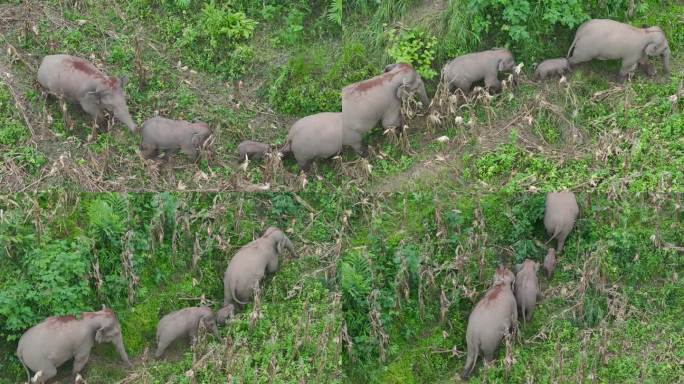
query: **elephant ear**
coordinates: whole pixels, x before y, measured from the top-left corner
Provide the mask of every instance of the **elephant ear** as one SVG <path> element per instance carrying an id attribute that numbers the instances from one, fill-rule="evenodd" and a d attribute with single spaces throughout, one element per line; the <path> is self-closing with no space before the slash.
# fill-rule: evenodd
<path id="1" fill-rule="evenodd" d="M 504 70 L 504 60 L 502 59 L 500 59 L 498 60 L 497 69 L 500 73 L 501 72 Z"/>
<path id="2" fill-rule="evenodd" d="M 276 250 L 278 254 L 283 254 L 285 249 L 285 240 L 281 238 L 276 241 Z"/>
<path id="3" fill-rule="evenodd" d="M 193 133 L 191 139 L 191 141 L 194 147 L 198 147 L 201 143 L 201 135 L 198 133 Z"/>
<path id="4" fill-rule="evenodd" d="M 387 73 L 388 72 L 395 68 L 398 64 L 394 63 L 386 66 L 385 67 L 383 71 L 383 73 Z"/>
<path id="5" fill-rule="evenodd" d="M 106 333 L 108 328 L 107 326 L 103 326 L 98 329 L 95 334 L 95 340 L 97 343 L 101 343 L 106 341 Z"/>
<path id="6" fill-rule="evenodd" d="M 91 100 L 95 103 L 97 104 L 101 104 L 103 95 L 105 90 L 99 89 L 97 87 L 93 87 L 86 91 L 86 97 Z"/>
<path id="7" fill-rule="evenodd" d="M 646 45 L 644 49 L 645 54 L 649 56 L 655 56 L 658 48 L 658 44 L 651 42 Z"/>

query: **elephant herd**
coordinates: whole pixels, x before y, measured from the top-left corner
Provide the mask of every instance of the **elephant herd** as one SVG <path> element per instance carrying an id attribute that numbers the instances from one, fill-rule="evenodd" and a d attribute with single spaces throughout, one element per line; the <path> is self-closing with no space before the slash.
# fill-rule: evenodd
<path id="1" fill-rule="evenodd" d="M 197 333 L 201 326 L 219 339 L 218 326 L 224 324 L 233 317 L 236 309 L 242 308 L 255 294 L 256 289 L 266 273 L 273 273 L 277 271 L 279 263 L 279 256 L 286 250 L 296 256 L 293 244 L 283 231 L 275 227 L 270 227 L 258 238 L 240 248 L 230 261 L 224 275 L 224 306 L 216 311 L 207 306 L 183 308 L 167 314 L 161 318 L 157 326 L 156 338 L 157 346 L 155 357 L 161 358 L 168 346 L 177 339 L 188 338 L 195 343 Z M 45 383 L 57 374 L 57 368 L 69 360 L 74 359 L 72 372 L 75 380 L 88 361 L 93 344 L 108 342 L 113 344 L 124 362 L 131 367 L 129 359 L 124 347 L 121 327 L 115 313 L 110 309 L 103 306 L 102 310 L 94 312 L 84 312 L 78 318 L 74 316 L 57 316 L 49 317 L 26 331 L 19 340 L 16 355 L 26 370 L 29 383 Z M 36 374 L 31 379 L 31 370 Z"/>
<path id="2" fill-rule="evenodd" d="M 502 266 L 497 268 L 490 288 L 475 306 L 469 317 L 466 331 L 467 357 L 464 370 L 460 377 L 467 379 L 474 369 L 478 356 L 482 354 L 486 362 L 492 361 L 496 350 L 504 337 L 511 334 L 517 327 L 519 314 L 524 322 L 530 321 L 540 294 L 537 275 L 540 263 L 526 258 L 523 263 L 514 266 L 513 272 Z M 551 276 L 556 263 L 555 254 L 562 251 L 566 238 L 574 226 L 579 210 L 575 196 L 571 191 L 547 193 L 544 217 L 544 225 L 547 233 L 551 236 L 547 243 L 555 239 L 557 243 L 556 248 L 550 248 L 543 264 L 547 278 Z"/>
<path id="3" fill-rule="evenodd" d="M 385 129 L 403 127 L 401 108 L 405 96 L 416 95 L 423 107 L 428 106 L 429 101 L 421 76 L 407 63 L 386 65 L 383 74 L 344 87 L 341 92 L 342 112 L 324 112 L 300 118 L 291 127 L 279 155 L 293 154 L 301 170 L 307 171 L 315 159 L 332 157 L 340 153 L 345 146 L 351 147 L 358 155 L 367 156 L 367 149 L 361 140 L 379 121 Z M 650 77 L 656 72 L 648 60 L 648 56 L 662 56 L 664 74 L 669 73 L 670 48 L 663 30 L 658 26 L 637 28 L 628 24 L 606 19 L 591 19 L 578 28 L 566 58 L 549 59 L 540 63 L 535 70 L 535 77 L 539 79 L 568 72 L 572 66 L 595 59 L 604 60 L 621 60 L 622 64 L 617 79 L 621 82 L 640 65 Z M 101 119 L 105 110 L 109 111 L 135 134 L 138 130 L 128 110 L 123 89 L 128 79 L 107 76 L 85 59 L 66 55 L 51 55 L 44 58 L 38 71 L 38 82 L 50 93 L 78 103 L 95 120 L 91 137 L 96 135 L 97 122 Z M 513 70 L 516 64 L 513 55 L 508 49 L 497 48 L 459 56 L 448 62 L 442 69 L 442 78 L 451 93 L 458 89 L 465 93 L 470 92 L 473 85 L 483 81 L 485 88 L 498 91 L 502 84 L 498 77 L 500 72 Z M 144 158 L 156 157 L 162 150 L 166 155 L 180 150 L 193 160 L 213 131 L 208 125 L 200 121 L 189 122 L 158 117 L 153 117 L 144 122 L 141 129 L 141 152 Z M 270 145 L 253 141 L 244 141 L 237 146 L 240 160 L 259 159 L 272 149 Z"/>

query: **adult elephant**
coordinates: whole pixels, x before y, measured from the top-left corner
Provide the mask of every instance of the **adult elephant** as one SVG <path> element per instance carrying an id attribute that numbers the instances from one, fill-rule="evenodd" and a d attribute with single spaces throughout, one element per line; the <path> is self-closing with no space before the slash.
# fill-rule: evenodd
<path id="1" fill-rule="evenodd" d="M 635 70 L 639 63 L 647 62 L 648 56 L 661 56 L 663 61 L 663 69 L 665 74 L 669 73 L 670 50 L 668 42 L 662 29 L 658 26 L 639 28 L 623 23 L 606 19 L 593 19 L 584 23 L 578 28 L 573 42 L 567 54 L 570 65 L 574 65 L 594 59 L 605 60 L 621 60 L 622 64 L 618 76 L 618 81 L 623 81 L 627 75 Z"/>
<path id="2" fill-rule="evenodd" d="M 362 146 L 362 136 L 369 131 L 381 120 L 384 129 L 402 127 L 401 107 L 403 98 L 412 94 L 417 94 L 423 106 L 427 106 L 429 101 L 426 93 L 424 84 L 420 76 L 411 65 L 404 63 L 386 65 L 383 74 L 364 81 L 359 82 L 346 86 L 342 91 L 342 107 L 343 145 L 351 146 L 358 154 L 365 157 L 368 149 Z"/>
<path id="3" fill-rule="evenodd" d="M 131 366 L 124 347 L 120 326 L 115 313 L 110 309 L 104 308 L 96 312 L 85 312 L 78 318 L 71 316 L 50 317 L 26 331 L 19 340 L 16 355 L 24 366 L 30 379 L 29 369 L 42 373 L 38 382 L 46 382 L 56 375 L 58 367 L 73 358 L 73 373 L 74 377 L 80 372 L 88 361 L 91 349 L 95 343 L 112 342 L 122 359 L 127 365 Z"/>

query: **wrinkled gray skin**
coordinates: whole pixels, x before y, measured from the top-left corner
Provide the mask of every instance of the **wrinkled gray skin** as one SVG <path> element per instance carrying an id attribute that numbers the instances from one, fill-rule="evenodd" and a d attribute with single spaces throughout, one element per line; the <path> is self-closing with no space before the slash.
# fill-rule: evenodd
<path id="1" fill-rule="evenodd" d="M 551 237 L 546 244 L 556 238 L 557 242 L 556 253 L 562 252 L 565 241 L 572 229 L 579 213 L 579 208 L 574 193 L 570 192 L 554 192 L 547 194 L 544 219 L 544 224 L 547 232 Z"/>
<path id="2" fill-rule="evenodd" d="M 395 128 L 399 129 L 403 128 L 401 113 L 401 107 L 402 99 L 410 94 L 416 94 L 423 107 L 427 107 L 429 101 L 426 93 L 424 84 L 420 76 L 409 64 L 402 63 L 385 66 L 384 73 L 373 78 L 346 86 L 342 91 L 343 145 L 351 146 L 360 156 L 367 156 L 367 150 L 362 143 L 362 136 L 381 122 L 384 129 Z"/>
<path id="3" fill-rule="evenodd" d="M 233 304 L 228 304 L 217 311 L 216 316 L 216 322 L 218 325 L 222 325 L 226 323 L 228 319 L 233 318 L 235 313 L 235 308 Z"/>
<path id="4" fill-rule="evenodd" d="M 535 78 L 539 80 L 544 79 L 549 76 L 554 75 L 562 76 L 570 70 L 567 58 L 556 58 L 554 59 L 549 59 L 545 60 L 538 65 L 535 70 Z"/>
<path id="5" fill-rule="evenodd" d="M 516 64 L 513 55 L 508 49 L 500 48 L 495 48 L 490 50 L 468 54 L 457 57 L 446 64 L 442 71 L 442 75 L 443 81 L 446 81 L 450 92 L 460 89 L 465 93 L 470 92 L 473 83 L 484 80 L 485 87 L 496 91 L 501 88 L 501 82 L 498 78 L 498 72 L 512 71 Z"/>
<path id="6" fill-rule="evenodd" d="M 73 56 L 60 54 L 45 56 L 38 70 L 38 82 L 49 92 L 58 96 L 63 96 L 66 100 L 79 103 L 84 110 L 97 122 L 101 120 L 105 110 L 112 112 L 114 116 L 127 126 L 133 134 L 138 130 L 129 112 L 123 88 L 127 81 L 127 77 L 119 78 L 107 76 L 87 60 Z"/>
<path id="7" fill-rule="evenodd" d="M 164 316 L 158 323 L 156 336 L 157 342 L 157 349 L 155 353 L 155 358 L 160 358 L 168 346 L 174 341 L 180 338 L 189 337 L 194 345 L 195 340 L 200 324 L 213 333 L 215 337 L 220 338 L 218 330 L 216 316 L 210 307 L 189 307 L 172 312 Z"/>
<path id="8" fill-rule="evenodd" d="M 263 158 L 266 153 L 270 150 L 270 146 L 266 144 L 249 140 L 247 140 L 240 143 L 237 147 L 238 154 L 240 162 L 244 162 L 247 157 L 250 160 L 258 160 Z"/>
<path id="9" fill-rule="evenodd" d="M 200 121 L 194 122 L 190 122 L 179 120 L 173 120 L 161 117 L 149 118 L 142 126 L 141 135 L 141 149 L 143 157 L 148 158 L 155 157 L 160 150 L 170 153 L 174 153 L 180 150 L 189 157 L 192 161 L 196 160 L 199 154 L 197 150 L 201 147 L 211 134 L 211 130 L 206 123 Z"/>
<path id="10" fill-rule="evenodd" d="M 490 362 L 493 358 L 495 352 L 503 337 L 516 327 L 518 314 L 512 286 L 516 278 L 511 271 L 500 266 L 495 273 L 492 286 L 478 303 L 470 314 L 466 333 L 467 349 L 467 358 L 464 370 L 460 377 L 467 379 L 471 374 L 476 364 L 479 354 L 483 354 L 485 361 Z"/>
<path id="11" fill-rule="evenodd" d="M 287 236 L 279 229 L 275 227 L 269 227 L 261 237 L 245 245 L 232 257 L 224 275 L 224 305 L 235 303 L 243 306 L 253 297 L 255 289 L 266 273 L 275 273 L 278 269 L 278 257 L 287 249 L 294 257 L 295 253 L 293 245 Z"/>
<path id="12" fill-rule="evenodd" d="M 96 312 L 83 312 L 78 320 L 73 316 L 50 317 L 26 331 L 19 340 L 16 355 L 25 367 L 30 383 L 30 374 L 29 369 L 34 372 L 42 371 L 42 375 L 38 382 L 45 383 L 57 374 L 57 368 L 70 359 L 74 359 L 72 372 L 74 377 L 83 369 L 88 360 L 91 349 L 95 343 L 112 342 L 122 359 L 127 365 L 131 366 L 124 347 L 120 326 L 115 314 L 109 309 L 104 309 Z"/>
<path id="13" fill-rule="evenodd" d="M 288 134 L 285 145 L 282 150 L 284 152 L 292 152 L 300 168 L 304 171 L 308 171 L 314 160 L 318 158 L 329 158 L 340 153 L 344 144 L 351 145 L 351 143 L 343 143 L 342 120 L 342 113 L 324 112 L 302 118 L 293 124 Z"/>
<path id="14" fill-rule="evenodd" d="M 663 61 L 663 69 L 665 74 L 669 74 L 670 49 L 665 35 L 661 28 L 656 26 L 645 28 L 639 28 L 612 20 L 602 19 L 593 19 L 584 23 L 578 28 L 573 42 L 568 52 L 568 60 L 571 66 L 594 59 L 605 60 L 622 60 L 622 65 L 618 75 L 618 80 L 623 81 L 627 75 L 635 70 L 640 61 L 650 56 L 661 56 Z"/>
<path id="15" fill-rule="evenodd" d="M 543 265 L 545 273 L 547 279 L 550 279 L 552 275 L 555 268 L 556 263 L 555 250 L 554 248 L 549 248 L 547 254 L 544 259 Z"/>
<path id="16" fill-rule="evenodd" d="M 534 311 L 538 297 L 540 293 L 538 282 L 537 273 L 539 269 L 539 263 L 527 258 L 523 263 L 515 266 L 514 271 L 516 274 L 514 288 L 518 312 L 522 317 L 524 322 L 530 320 Z"/>

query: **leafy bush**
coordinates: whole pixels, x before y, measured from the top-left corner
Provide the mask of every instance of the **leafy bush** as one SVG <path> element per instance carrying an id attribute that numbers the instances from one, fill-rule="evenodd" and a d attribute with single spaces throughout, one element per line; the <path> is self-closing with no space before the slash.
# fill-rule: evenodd
<path id="1" fill-rule="evenodd" d="M 423 79 L 431 79 L 438 73 L 431 67 L 435 54 L 435 47 L 437 40 L 436 36 L 429 35 L 426 31 L 418 29 L 403 30 L 399 33 L 389 32 L 389 38 L 390 45 L 387 51 L 389 55 L 395 62 L 402 63 L 408 63 L 413 66 Z"/>

